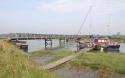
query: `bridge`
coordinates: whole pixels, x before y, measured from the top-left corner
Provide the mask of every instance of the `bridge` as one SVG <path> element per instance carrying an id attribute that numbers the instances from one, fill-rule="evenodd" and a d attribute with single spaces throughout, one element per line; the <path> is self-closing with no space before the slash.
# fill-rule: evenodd
<path id="1" fill-rule="evenodd" d="M 83 37 L 83 35 L 66 35 L 52 34 L 40 34 L 26 33 L 11 33 L 7 34 L 0 34 L 0 39 L 8 39 L 12 40 L 10 39 L 24 40 L 37 39 L 75 39 L 81 37 Z"/>
<path id="2" fill-rule="evenodd" d="M 59 47 L 61 47 L 63 43 L 64 44 L 66 42 L 70 41 L 71 40 L 75 40 L 76 42 L 77 38 L 81 38 L 84 36 L 82 35 L 66 35 L 52 34 L 40 34 L 26 33 L 10 33 L 8 34 L 0 34 L 0 39 L 5 39 L 9 40 L 13 42 L 19 43 L 23 43 L 20 45 L 19 44 L 19 48 L 25 51 L 28 51 L 28 45 L 26 45 L 22 44 L 26 42 L 24 41 L 19 41 L 22 40 L 32 40 L 41 39 L 45 41 L 45 45 L 44 43 L 45 47 L 46 50 L 48 46 L 52 46 L 50 47 L 51 49 L 53 45 L 53 41 L 52 43 L 53 39 L 58 39 L 59 41 Z"/>

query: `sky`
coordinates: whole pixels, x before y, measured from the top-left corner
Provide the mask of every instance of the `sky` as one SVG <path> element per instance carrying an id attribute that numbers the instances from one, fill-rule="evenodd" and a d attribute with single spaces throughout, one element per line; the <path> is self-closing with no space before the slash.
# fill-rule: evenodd
<path id="1" fill-rule="evenodd" d="M 78 34 L 102 34 L 104 35 L 115 34 L 118 32 L 119 32 L 124 35 L 125 35 L 125 10 L 125 0 L 0 0 L 0 32 L 1 34 L 6 33 L 29 33 L 48 34 L 77 34 L 80 27 L 82 25 L 82 27 L 80 33 Z M 91 12 L 89 12 L 88 16 L 83 25 L 82 24 L 87 14 L 90 8 L 91 7 L 92 7 Z"/>

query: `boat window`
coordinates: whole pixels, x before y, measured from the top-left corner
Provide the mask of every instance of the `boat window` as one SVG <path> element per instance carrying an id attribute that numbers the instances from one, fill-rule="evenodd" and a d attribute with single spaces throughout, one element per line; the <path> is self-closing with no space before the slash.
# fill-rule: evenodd
<path id="1" fill-rule="evenodd" d="M 98 42 L 102 42 L 102 40 L 98 40 Z"/>
<path id="2" fill-rule="evenodd" d="M 96 40 L 95 38 L 94 42 L 98 42 L 97 38 Z"/>
<path id="3" fill-rule="evenodd" d="M 102 40 L 102 42 L 105 42 L 105 40 Z"/>

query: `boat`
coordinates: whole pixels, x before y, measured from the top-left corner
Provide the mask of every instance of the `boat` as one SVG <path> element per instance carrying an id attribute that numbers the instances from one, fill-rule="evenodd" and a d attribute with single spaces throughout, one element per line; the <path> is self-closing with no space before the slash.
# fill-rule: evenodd
<path id="1" fill-rule="evenodd" d="M 108 38 L 95 38 L 95 40 L 94 38 L 92 42 L 94 43 L 92 43 L 93 47 L 93 50 L 101 50 L 102 49 L 106 51 L 109 50 L 119 50 L 120 46 L 121 45 L 117 42 L 114 42 L 112 41 Z"/>
<path id="2" fill-rule="evenodd" d="M 82 38 L 78 40 L 79 45 L 79 49 L 90 48 L 91 46 L 91 44 L 89 40 Z"/>

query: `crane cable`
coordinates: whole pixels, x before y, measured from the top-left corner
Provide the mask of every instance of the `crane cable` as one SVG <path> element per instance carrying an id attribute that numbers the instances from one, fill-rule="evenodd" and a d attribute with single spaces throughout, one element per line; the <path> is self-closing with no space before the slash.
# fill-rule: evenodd
<path id="1" fill-rule="evenodd" d="M 92 9 L 92 7 L 91 5 L 82 23 L 78 31 L 77 35 L 78 37 L 78 35 L 82 29 L 86 21 L 86 20 Z"/>

